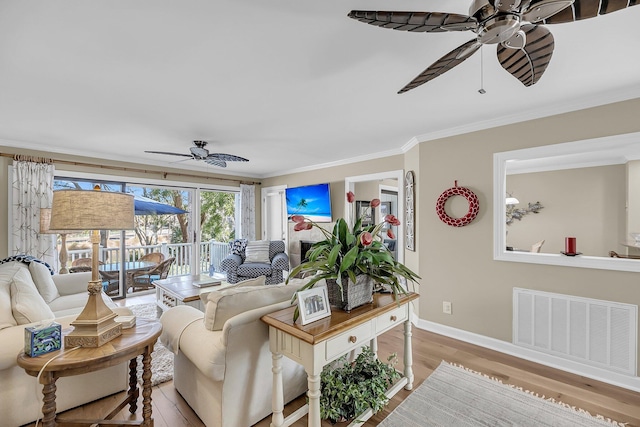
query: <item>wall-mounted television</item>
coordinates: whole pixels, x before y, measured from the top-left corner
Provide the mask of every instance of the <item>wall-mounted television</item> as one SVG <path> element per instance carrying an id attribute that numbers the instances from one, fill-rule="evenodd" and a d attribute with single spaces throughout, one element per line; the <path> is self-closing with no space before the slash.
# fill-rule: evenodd
<path id="1" fill-rule="evenodd" d="M 298 187 L 286 188 L 287 215 L 289 219 L 293 215 L 302 215 L 315 222 L 332 222 L 330 188 L 329 183 L 322 184 L 318 184 Z"/>

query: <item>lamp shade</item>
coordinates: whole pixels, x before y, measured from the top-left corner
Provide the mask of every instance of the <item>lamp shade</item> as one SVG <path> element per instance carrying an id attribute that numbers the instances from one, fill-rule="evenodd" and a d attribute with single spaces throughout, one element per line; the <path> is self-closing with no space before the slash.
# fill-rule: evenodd
<path id="1" fill-rule="evenodd" d="M 133 195 L 122 193 L 91 190 L 54 190 L 51 212 L 50 229 L 55 230 L 121 230 L 134 229 L 134 199 Z"/>
<path id="2" fill-rule="evenodd" d="M 76 231 L 74 230 L 57 230 L 51 229 L 50 225 L 51 217 L 51 208 L 40 208 L 40 234 L 70 234 Z"/>

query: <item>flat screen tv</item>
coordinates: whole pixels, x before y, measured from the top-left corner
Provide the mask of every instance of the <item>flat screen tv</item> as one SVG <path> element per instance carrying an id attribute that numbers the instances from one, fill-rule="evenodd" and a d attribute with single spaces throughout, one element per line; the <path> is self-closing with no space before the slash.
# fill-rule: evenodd
<path id="1" fill-rule="evenodd" d="M 287 206 L 287 215 L 289 219 L 293 215 L 302 215 L 315 222 L 332 222 L 330 188 L 329 183 L 313 185 L 289 188 L 285 190 Z"/>

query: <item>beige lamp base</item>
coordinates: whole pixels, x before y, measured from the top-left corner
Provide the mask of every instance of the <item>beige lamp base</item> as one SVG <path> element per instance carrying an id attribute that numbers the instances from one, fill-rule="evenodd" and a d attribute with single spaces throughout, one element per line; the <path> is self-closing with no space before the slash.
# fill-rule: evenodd
<path id="1" fill-rule="evenodd" d="M 91 281 L 88 286 L 89 294 L 89 298 L 83 310 L 77 318 L 71 324 L 75 329 L 64 337 L 65 348 L 78 347 L 99 347 L 122 334 L 122 329 L 120 324 L 114 321 L 117 316 L 104 302 L 101 297 L 102 285 L 100 281 Z"/>

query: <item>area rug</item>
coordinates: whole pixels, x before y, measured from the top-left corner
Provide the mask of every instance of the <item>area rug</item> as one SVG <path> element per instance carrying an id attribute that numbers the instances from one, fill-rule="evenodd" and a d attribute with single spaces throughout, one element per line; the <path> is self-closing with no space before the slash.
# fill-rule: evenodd
<path id="1" fill-rule="evenodd" d="M 594 417 L 584 411 L 542 398 L 461 367 L 443 363 L 388 416 L 378 425 L 382 427 L 479 426 L 520 427 L 601 427 L 624 426 L 615 422 Z"/>
<path id="2" fill-rule="evenodd" d="M 173 353 L 166 349 L 166 347 L 158 340 L 154 345 L 154 349 L 152 353 L 152 361 L 151 366 L 152 376 L 151 381 L 153 386 L 157 385 L 170 380 L 173 378 Z M 137 318 L 144 318 L 157 319 L 156 303 L 147 303 L 145 304 L 135 305 L 128 307 Z M 142 367 L 142 356 L 138 357 L 138 378 L 141 383 Z"/>

